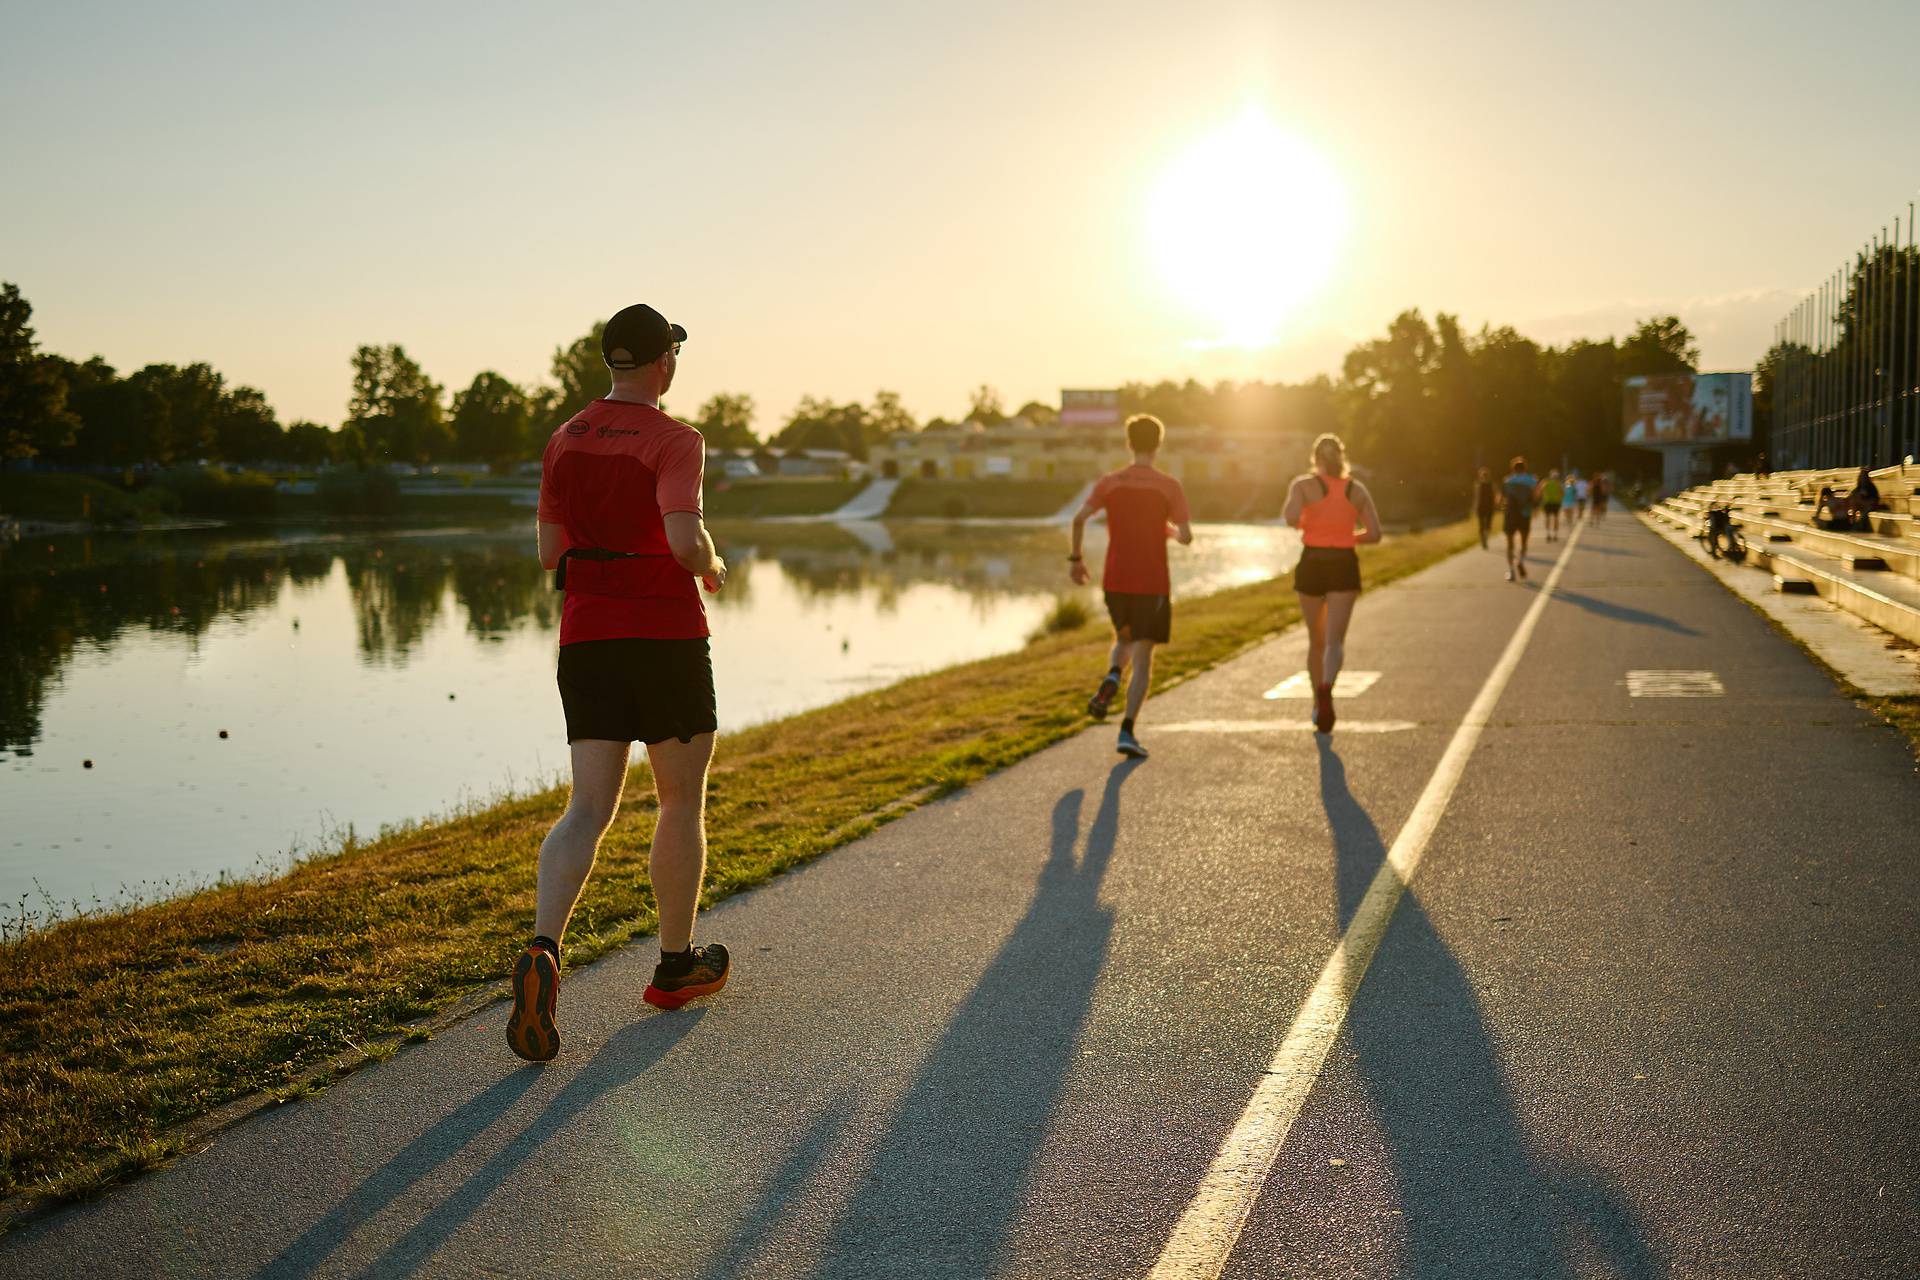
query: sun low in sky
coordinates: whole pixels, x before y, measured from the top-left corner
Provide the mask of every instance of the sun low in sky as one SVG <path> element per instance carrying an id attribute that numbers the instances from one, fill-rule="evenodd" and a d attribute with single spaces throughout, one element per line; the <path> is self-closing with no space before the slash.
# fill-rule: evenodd
<path id="1" fill-rule="evenodd" d="M 1190 345 L 1258 348 L 1275 344 L 1283 327 L 1331 281 L 1346 237 L 1349 214 L 1344 189 L 1332 165 L 1309 144 L 1251 104 L 1227 123 L 1199 138 L 1169 166 L 1150 195 L 1146 223 L 1150 250 L 1169 290 L 1192 313 L 1201 328 Z"/>

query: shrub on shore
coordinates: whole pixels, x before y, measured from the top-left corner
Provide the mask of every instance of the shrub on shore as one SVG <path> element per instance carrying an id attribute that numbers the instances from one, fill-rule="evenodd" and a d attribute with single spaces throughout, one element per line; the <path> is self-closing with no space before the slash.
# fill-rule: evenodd
<path id="1" fill-rule="evenodd" d="M 271 516 L 275 509 L 276 487 L 272 477 L 256 472 L 232 473 L 220 468 L 187 466 L 167 470 L 156 479 L 153 486 L 169 509 L 183 514 L 214 516 Z"/>
<path id="2" fill-rule="evenodd" d="M 317 482 L 316 491 L 326 512 L 335 515 L 384 516 L 395 514 L 400 506 L 400 489 L 396 478 L 385 470 L 373 469 L 337 468 L 322 473 Z"/>
<path id="3" fill-rule="evenodd" d="M 1034 643 L 1049 636 L 1079 629 L 1093 619 L 1092 611 L 1084 599 L 1077 595 L 1067 595 L 1057 598 L 1053 606 L 1036 627 L 1028 636 L 1029 643 Z"/>

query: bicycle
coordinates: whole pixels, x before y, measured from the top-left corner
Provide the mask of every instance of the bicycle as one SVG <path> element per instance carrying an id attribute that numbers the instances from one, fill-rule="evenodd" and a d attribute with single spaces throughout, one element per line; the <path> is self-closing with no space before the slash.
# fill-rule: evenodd
<path id="1" fill-rule="evenodd" d="M 1712 558 L 1724 558 L 1736 564 L 1744 561 L 1748 550 L 1739 525 L 1732 518 L 1731 504 L 1719 504 L 1708 507 L 1705 527 L 1701 535 Z"/>

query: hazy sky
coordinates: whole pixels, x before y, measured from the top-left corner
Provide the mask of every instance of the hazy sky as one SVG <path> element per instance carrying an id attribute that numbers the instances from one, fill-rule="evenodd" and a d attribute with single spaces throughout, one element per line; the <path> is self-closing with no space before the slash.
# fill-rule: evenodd
<path id="1" fill-rule="evenodd" d="M 1299 378 L 1322 372 L 1407 305 L 1515 326 L 1543 342 L 1623 332 L 1638 315 L 1675 310 L 1697 330 L 1709 367 L 1750 366 L 1789 304 L 1920 192 L 1920 2 L 1560 3 L 1057 3 L 987 0 L 961 5 L 695 0 L 687 3 L 55 4 L 0 1 L 0 275 L 26 292 L 45 349 L 118 365 L 204 360 L 267 393 L 284 418 L 341 419 L 356 344 L 398 341 L 451 390 L 485 367 L 525 382 L 544 378 L 552 349 L 628 301 L 649 300 L 692 332 L 669 406 L 687 412 L 718 389 L 752 393 L 765 432 L 805 393 L 859 399 L 892 387 L 919 416 L 958 414 L 972 385 L 993 383 L 1012 405 L 1072 387 L 1169 376 Z M 1346 218 L 1326 284 L 1292 310 L 1266 345 L 1233 345 L 1220 309 L 1161 269 L 1170 246 L 1214 246 L 1215 267 L 1260 252 L 1233 239 L 1270 224 L 1280 246 L 1301 239 L 1299 212 L 1323 187 L 1290 160 L 1223 175 L 1221 199 L 1180 210 L 1240 209 L 1183 239 L 1154 200 L 1162 176 L 1251 117 L 1322 159 Z"/>

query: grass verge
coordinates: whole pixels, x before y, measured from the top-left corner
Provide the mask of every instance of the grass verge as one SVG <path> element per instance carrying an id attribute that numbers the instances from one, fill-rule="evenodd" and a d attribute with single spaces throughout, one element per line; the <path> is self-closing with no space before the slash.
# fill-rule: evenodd
<path id="1" fill-rule="evenodd" d="M 297 1096 L 374 1057 L 501 977 L 531 928 L 535 849 L 567 798 L 560 788 L 504 801 L 482 811 L 343 848 L 266 882 L 230 884 L 128 912 L 74 920 L 0 944 L 0 1195 L 83 1195 L 168 1158 L 181 1140 L 175 1127 L 248 1095 Z M 1104 628 L 1093 619 L 1009 654 L 948 669 L 724 738 L 710 785 L 708 903 L 769 879 L 1081 729 L 1089 674 L 1103 652 Z M 643 765 L 629 787 L 569 933 L 568 963 L 579 965 L 655 927 L 654 905 L 644 866 L 655 808 Z M 1181 603 L 1179 639 L 1156 660 L 1156 687 L 1212 667 L 1298 619 L 1287 583 L 1276 579 Z M 1467 546 L 1474 537 L 1464 522 L 1362 549 L 1370 584 L 1383 584 Z"/>
<path id="2" fill-rule="evenodd" d="M 749 518 L 825 514 L 836 510 L 865 488 L 865 482 L 824 479 L 785 479 L 781 480 L 737 480 L 709 485 L 702 498 L 707 518 Z"/>

